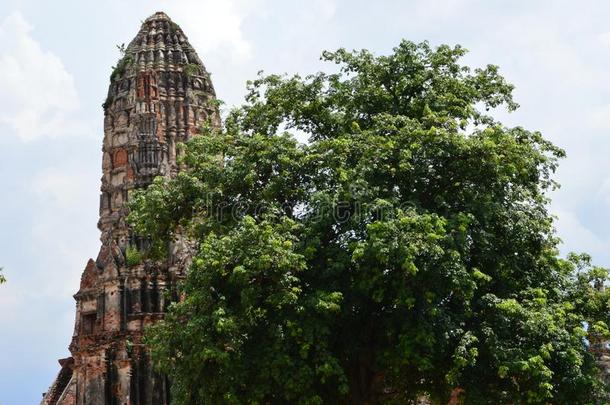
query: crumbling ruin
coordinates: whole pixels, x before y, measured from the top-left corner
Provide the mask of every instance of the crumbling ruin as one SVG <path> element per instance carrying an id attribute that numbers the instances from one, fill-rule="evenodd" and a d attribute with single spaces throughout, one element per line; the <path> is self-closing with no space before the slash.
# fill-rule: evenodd
<path id="1" fill-rule="evenodd" d="M 81 404 L 169 404 L 169 381 L 153 370 L 146 348 L 142 344 L 143 327 L 161 319 L 170 301 L 178 299 L 176 284 L 184 274 L 188 261 L 188 250 L 184 244 L 175 243 L 167 260 L 162 263 L 142 259 L 139 252 L 146 249 L 147 240 L 134 234 L 126 223 L 126 204 L 133 190 L 144 187 L 156 176 L 174 176 L 179 168 L 176 162 L 177 145 L 195 135 L 203 124 L 219 125 L 220 121 L 213 87 L 206 69 L 181 29 L 166 14 L 159 12 L 146 19 L 137 35 L 124 51 L 124 55 L 113 71 L 107 99 L 104 105 L 103 173 L 101 189 L 99 226 L 102 244 L 97 260 L 90 259 L 82 275 L 80 288 L 76 295 L 76 316 L 74 332 L 70 347 L 71 357 L 60 360 L 61 369 L 55 381 L 43 398 L 42 404 L 64 405 Z"/>

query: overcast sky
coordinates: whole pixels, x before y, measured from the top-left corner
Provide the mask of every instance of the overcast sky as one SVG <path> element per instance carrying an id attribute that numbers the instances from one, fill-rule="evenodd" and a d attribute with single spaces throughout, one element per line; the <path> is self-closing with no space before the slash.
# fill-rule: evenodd
<path id="1" fill-rule="evenodd" d="M 610 24 L 610 1 L 487 1 L 452 0 L 440 1 L 242 0 L 90 1 L 76 0 L 32 1 L 0 0 L 0 266 L 4 266 L 8 282 L 0 288 L 0 405 L 36 404 L 59 370 L 57 359 L 67 357 L 74 319 L 74 294 L 88 258 L 97 256 L 100 236 L 96 227 L 101 170 L 102 104 L 106 94 L 111 68 L 119 56 L 115 44 L 128 43 L 136 34 L 142 21 L 156 11 L 165 11 L 183 29 L 211 73 L 218 96 L 230 106 L 241 103 L 246 83 L 261 69 L 269 73 L 310 73 L 325 68 L 318 58 L 323 49 L 366 48 L 378 54 L 388 53 L 403 38 L 415 41 L 429 40 L 433 45 L 459 43 L 471 51 L 464 61 L 473 66 L 497 64 L 506 78 L 516 86 L 515 97 L 522 107 L 512 114 L 498 113 L 505 124 L 539 131 L 568 152 L 556 177 L 563 187 L 553 195 L 552 211 L 559 217 L 556 227 L 564 242 L 563 251 L 588 251 L 599 265 L 610 266 Z"/>

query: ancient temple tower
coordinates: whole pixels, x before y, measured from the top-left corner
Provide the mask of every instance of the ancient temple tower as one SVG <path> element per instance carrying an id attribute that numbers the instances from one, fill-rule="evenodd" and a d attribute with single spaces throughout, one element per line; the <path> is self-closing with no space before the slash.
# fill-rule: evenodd
<path id="1" fill-rule="evenodd" d="M 146 348 L 142 344 L 143 327 L 161 319 L 170 301 L 177 299 L 176 284 L 183 275 L 188 262 L 188 251 L 179 242 L 170 247 L 170 257 L 164 262 L 153 262 L 142 257 L 140 252 L 146 248 L 147 240 L 133 234 L 126 222 L 126 204 L 133 190 L 148 185 L 155 176 L 174 176 L 178 169 L 176 161 L 177 145 L 195 135 L 203 124 L 219 125 L 219 118 L 209 74 L 182 31 L 166 14 L 158 12 L 146 20 L 113 71 L 107 99 L 104 106 L 103 174 L 101 188 L 99 225 L 102 245 L 96 260 L 89 260 L 82 276 L 79 290 L 76 294 L 76 317 L 74 333 L 70 347 L 71 357 L 60 360 L 61 372 L 42 400 L 42 404 L 117 404 L 167 404 L 169 400 L 169 381 L 153 370 Z"/>

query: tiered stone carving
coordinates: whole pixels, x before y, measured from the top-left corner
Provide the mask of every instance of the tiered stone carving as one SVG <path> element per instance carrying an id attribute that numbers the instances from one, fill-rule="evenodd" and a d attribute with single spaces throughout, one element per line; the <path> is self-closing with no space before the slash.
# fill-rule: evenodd
<path id="1" fill-rule="evenodd" d="M 147 186 L 155 176 L 174 176 L 178 170 L 176 145 L 194 136 L 203 124 L 218 126 L 220 122 L 214 91 L 209 74 L 181 29 L 163 13 L 156 13 L 145 21 L 136 37 L 128 46 L 113 73 L 104 111 L 103 172 L 101 189 L 99 226 L 102 245 L 97 259 L 88 262 L 81 279 L 80 289 L 76 294 L 76 317 L 74 333 L 70 347 L 71 357 L 60 360 L 61 370 L 56 380 L 44 397 L 42 403 L 67 405 L 78 404 L 169 404 L 169 381 L 153 370 L 146 348 L 141 344 L 144 327 L 162 318 L 170 302 L 178 299 L 177 282 L 183 277 L 189 258 L 187 244 L 178 242 L 170 248 L 170 257 L 165 261 L 135 260 L 129 255 L 146 249 L 147 240 L 134 234 L 126 223 L 127 203 L 133 190 Z"/>

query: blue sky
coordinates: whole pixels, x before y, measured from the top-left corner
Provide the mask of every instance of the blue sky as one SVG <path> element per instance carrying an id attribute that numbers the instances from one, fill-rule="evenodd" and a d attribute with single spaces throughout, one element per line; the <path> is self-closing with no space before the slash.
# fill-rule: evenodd
<path id="1" fill-rule="evenodd" d="M 68 356 L 67 348 L 73 330 L 75 293 L 87 259 L 96 256 L 99 246 L 97 227 L 99 182 L 101 176 L 102 108 L 111 69 L 118 56 L 115 44 L 128 43 L 139 29 L 140 22 L 156 11 L 164 11 L 182 27 L 212 75 L 217 94 L 230 106 L 241 103 L 246 82 L 262 69 L 269 73 L 295 72 L 308 73 L 324 68 L 318 57 L 323 49 L 366 48 L 377 53 L 387 53 L 402 39 L 464 45 L 470 52 L 465 61 L 471 65 L 498 64 L 506 78 L 516 85 L 515 97 L 522 107 L 512 114 L 496 113 L 508 125 L 538 130 L 568 152 L 556 177 L 563 187 L 553 195 L 552 211 L 558 216 L 557 231 L 564 242 L 563 251 L 589 251 L 598 265 L 610 266 L 610 17 L 609 1 L 519 1 L 429 0 L 413 1 L 311 0 L 304 2 L 277 0 L 68 1 L 1 0 L 0 5 L 0 211 L 0 266 L 4 266 L 8 282 L 0 288 L 0 405 L 37 404 L 59 369 L 57 359 Z"/>

